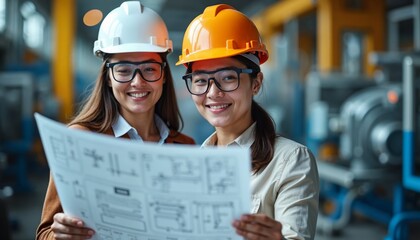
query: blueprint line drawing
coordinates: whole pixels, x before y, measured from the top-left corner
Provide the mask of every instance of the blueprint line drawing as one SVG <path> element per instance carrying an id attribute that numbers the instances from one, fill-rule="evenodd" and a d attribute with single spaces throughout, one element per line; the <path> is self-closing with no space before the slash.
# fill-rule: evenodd
<path id="1" fill-rule="evenodd" d="M 173 144 L 160 145 L 153 143 L 142 143 L 91 132 L 72 129 L 36 113 L 35 117 L 48 163 L 65 213 L 82 219 L 87 226 L 94 229 L 96 233 L 92 239 L 101 240 L 115 239 L 142 240 L 238 240 L 243 238 L 236 235 L 231 223 L 242 214 L 249 213 L 251 207 L 250 194 L 250 150 L 232 147 L 226 148 L 201 148 L 197 146 Z"/>

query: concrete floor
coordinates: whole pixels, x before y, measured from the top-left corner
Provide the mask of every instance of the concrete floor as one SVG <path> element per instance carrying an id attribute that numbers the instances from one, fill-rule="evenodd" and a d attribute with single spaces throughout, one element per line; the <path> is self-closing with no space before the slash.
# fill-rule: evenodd
<path id="1" fill-rule="evenodd" d="M 14 229 L 12 232 L 12 240 L 30 240 L 34 239 L 35 233 L 39 220 L 43 203 L 44 194 L 48 183 L 48 171 L 43 171 L 40 173 L 34 174 L 29 178 L 33 187 L 33 192 L 22 194 L 18 194 L 7 200 L 7 205 L 9 208 L 9 214 L 14 223 Z M 373 222 L 364 218 L 359 218 L 354 220 L 344 229 L 337 235 L 333 236 L 317 233 L 315 240 L 326 240 L 333 239 L 338 240 L 361 239 L 373 240 L 380 239 L 384 239 L 387 234 L 387 226 Z M 410 236 L 410 239 L 420 239 L 420 235 L 415 236 Z"/>

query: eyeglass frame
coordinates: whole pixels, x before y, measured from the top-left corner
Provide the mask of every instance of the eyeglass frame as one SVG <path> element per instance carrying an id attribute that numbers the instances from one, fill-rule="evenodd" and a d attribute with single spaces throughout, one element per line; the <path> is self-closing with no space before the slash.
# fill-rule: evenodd
<path id="1" fill-rule="evenodd" d="M 118 61 L 120 62 L 115 62 L 111 63 L 107 62 L 106 65 L 107 68 L 111 69 L 111 73 L 113 78 L 116 82 L 123 83 L 127 83 L 132 81 L 135 77 L 138 72 L 144 81 L 145 80 L 147 82 L 154 82 L 158 81 L 162 78 L 164 70 L 167 64 L 166 62 L 146 61 L 139 62 L 123 61 Z M 114 75 L 114 71 L 113 67 L 116 65 L 121 64 L 127 64 L 134 65 L 138 66 L 143 64 L 147 64 L 148 63 L 155 63 L 160 65 L 161 69 L 160 77 L 155 80 L 149 80 L 145 78 L 144 77 L 139 67 L 135 68 L 135 69 L 132 76 L 130 80 L 124 81 L 117 80 Z"/>
<path id="2" fill-rule="evenodd" d="M 182 76 L 182 78 L 185 82 L 187 89 L 190 93 L 190 94 L 195 95 L 197 96 L 202 95 L 208 92 L 210 87 L 210 80 L 214 80 L 213 81 L 218 89 L 223 92 L 230 92 L 234 91 L 238 89 L 240 85 L 240 74 L 242 73 L 251 74 L 255 72 L 255 70 L 251 68 L 244 68 L 230 67 L 227 67 L 219 69 L 212 71 L 199 71 L 198 73 L 202 74 L 206 74 L 209 75 L 214 74 L 220 71 L 228 70 L 232 70 L 236 72 L 238 77 L 238 82 L 237 87 L 231 90 L 225 90 L 221 89 L 220 83 L 216 80 L 214 76 L 211 77 L 207 79 L 207 85 L 206 90 L 202 93 L 199 94 L 191 92 L 191 91 L 188 85 L 188 81 L 192 79 L 194 72 L 188 73 Z"/>

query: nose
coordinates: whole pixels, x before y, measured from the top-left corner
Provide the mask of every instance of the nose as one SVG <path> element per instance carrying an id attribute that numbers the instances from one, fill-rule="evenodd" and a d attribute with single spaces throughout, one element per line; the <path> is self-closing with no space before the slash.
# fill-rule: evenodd
<path id="1" fill-rule="evenodd" d="M 134 77 L 131 82 L 131 85 L 144 84 L 148 83 L 146 82 L 148 81 L 145 81 L 140 73 L 140 70 L 138 69 L 136 69 L 134 73 Z"/>
<path id="2" fill-rule="evenodd" d="M 209 82 L 209 84 L 210 84 L 208 89 L 207 96 L 211 98 L 222 97 L 224 92 L 219 89 L 214 81 L 215 80 Z"/>

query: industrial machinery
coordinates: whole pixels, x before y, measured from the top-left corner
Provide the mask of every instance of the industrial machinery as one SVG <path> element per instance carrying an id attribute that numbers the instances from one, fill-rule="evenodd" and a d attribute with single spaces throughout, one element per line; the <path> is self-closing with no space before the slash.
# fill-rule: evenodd
<path id="1" fill-rule="evenodd" d="M 1 104 L 0 113 L 0 151 L 8 156 L 8 161 L 13 159 L 13 162 L 9 162 L 7 168 L 1 175 L 10 175 L 15 178 L 15 184 L 13 187 L 18 191 L 27 191 L 31 188 L 27 176 L 27 164 L 29 151 L 32 147 L 35 136 L 35 131 L 33 119 L 34 105 L 34 84 L 32 74 L 23 72 L 11 73 L 0 73 L 0 100 Z"/>
<path id="2" fill-rule="evenodd" d="M 355 172 L 371 171 L 373 169 L 401 166 L 402 152 L 402 93 L 401 84 L 382 84 L 377 86 L 371 87 L 360 91 L 354 94 L 346 100 L 341 108 L 340 116 L 333 127 L 335 131 L 341 133 L 340 138 L 340 159 L 344 161 Z"/>
<path id="3" fill-rule="evenodd" d="M 307 145 L 314 151 L 318 158 L 318 165 L 321 182 L 321 206 L 333 203 L 333 209 L 322 210 L 318 220 L 318 227 L 322 232 L 331 233 L 341 230 L 350 220 L 353 212 L 358 212 L 372 219 L 385 224 L 390 224 L 391 220 L 395 222 L 392 228 L 403 225 L 404 221 L 420 218 L 420 214 L 416 212 L 406 215 L 402 214 L 407 210 L 407 204 L 415 208 L 419 203 L 415 200 L 418 194 L 412 192 L 407 198 L 407 190 L 403 185 L 403 154 L 407 141 L 403 142 L 403 99 L 407 98 L 407 86 L 403 90 L 402 76 L 383 77 L 375 79 L 368 79 L 358 76 L 351 77 L 341 74 L 321 75 L 317 73 L 311 73 L 307 80 L 307 97 L 306 104 L 308 123 Z M 396 66 L 402 67 L 403 58 L 407 55 L 400 53 L 399 57 L 382 55 L 380 64 L 389 69 Z M 420 166 L 419 158 L 413 155 L 411 169 Z M 410 116 L 418 120 L 420 110 L 415 108 Z M 420 106 L 420 97 L 411 99 L 413 106 Z M 404 231 L 390 231 L 394 235 L 407 233 L 407 227 Z M 418 149 L 420 145 L 418 139 L 411 146 Z M 399 212 L 403 217 L 395 221 L 394 216 Z M 412 89 L 420 89 L 415 84 Z M 416 169 L 409 172 L 418 172 Z M 420 185 L 419 180 L 416 184 Z"/>
<path id="4" fill-rule="evenodd" d="M 420 165 L 420 152 L 413 149 L 420 149 L 420 107 L 420 1 L 414 0 L 412 5 L 406 5 L 390 10 L 387 15 L 388 45 L 387 52 L 376 52 L 367 50 L 366 38 L 364 30 L 343 39 L 349 42 L 343 44 L 340 73 L 331 73 L 327 75 L 312 73 L 307 77 L 306 96 L 306 116 L 308 124 L 306 139 L 306 143 L 317 156 L 319 173 L 321 182 L 320 203 L 320 213 L 317 226 L 319 231 L 329 234 L 342 230 L 356 214 L 388 226 L 387 240 L 398 239 L 412 239 L 413 231 L 418 235 L 418 224 L 420 220 Z M 365 62 L 359 56 L 369 56 L 369 61 L 376 71 L 372 78 L 368 79 L 363 71 L 348 71 L 352 69 L 360 69 L 360 63 Z M 360 55 L 353 58 L 351 53 L 350 49 L 361 49 Z"/>
<path id="5" fill-rule="evenodd" d="M 317 72 L 312 72 L 308 74 L 306 84 L 306 100 L 305 105 L 308 127 L 306 143 L 316 155 L 322 154 L 324 146 L 331 148 L 338 148 L 337 144 L 340 137 L 338 126 L 329 127 L 338 122 L 333 120 L 339 119 L 340 109 L 344 102 L 348 98 L 354 93 L 362 89 L 375 85 L 375 83 L 373 79 L 356 75 L 352 75 L 339 73 L 321 74 Z M 323 156 L 329 160 L 337 157 L 335 151 L 330 149 L 328 156 Z"/>
<path id="6" fill-rule="evenodd" d="M 418 75 L 415 69 L 420 67 L 420 57 L 405 56 L 403 64 L 403 89 L 404 93 L 403 106 L 403 181 L 403 187 L 419 194 L 420 192 L 420 171 L 418 161 L 415 160 L 419 153 L 414 149 L 418 149 L 418 145 L 420 141 L 419 132 L 419 124 L 420 111 L 418 103 L 420 102 L 420 87 Z M 400 237 L 406 237 L 406 229 L 408 224 L 414 222 L 420 223 L 420 212 L 418 207 L 411 208 L 401 207 L 393 216 L 389 224 L 387 240 L 397 239 Z M 406 196 L 403 192 L 398 195 L 396 201 L 401 202 L 405 201 Z"/>
<path id="7" fill-rule="evenodd" d="M 324 75 L 313 73 L 307 78 L 307 116 L 309 125 L 308 130 L 307 144 L 317 156 L 319 173 L 321 181 L 321 206 L 324 202 L 334 202 L 335 207 L 334 211 L 320 215 L 318 222 L 318 228 L 324 232 L 331 233 L 342 228 L 349 222 L 355 200 L 362 195 L 373 190 L 372 183 L 383 181 L 383 179 L 396 179 L 399 171 L 392 170 L 379 162 L 376 156 L 380 155 L 379 150 L 387 147 L 386 143 L 392 140 L 386 140 L 380 135 L 393 135 L 385 131 L 390 123 L 396 131 L 401 131 L 401 110 L 397 100 L 392 104 L 387 101 L 387 92 L 393 90 L 399 99 L 402 90 L 395 85 L 378 86 L 375 80 L 355 75 L 336 74 Z M 392 154 L 393 162 L 397 158 Z M 394 152 L 388 150 L 384 152 Z"/>

